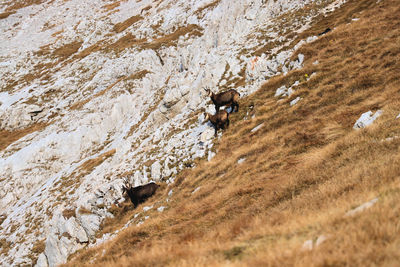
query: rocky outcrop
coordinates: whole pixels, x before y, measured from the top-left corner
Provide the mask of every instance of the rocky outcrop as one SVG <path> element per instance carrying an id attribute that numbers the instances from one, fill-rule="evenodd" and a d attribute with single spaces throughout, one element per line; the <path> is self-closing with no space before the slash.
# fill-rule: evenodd
<path id="1" fill-rule="evenodd" d="M 77 244 L 72 240 L 65 236 L 61 236 L 61 238 L 54 234 L 50 234 L 47 239 L 45 245 L 45 254 L 47 258 L 48 266 L 53 267 L 66 262 L 69 255 L 73 252 L 82 247 L 82 245 Z M 42 259 L 43 261 L 43 256 Z"/>
<path id="2" fill-rule="evenodd" d="M 37 105 L 20 104 L 15 107 L 10 107 L 4 110 L 0 110 L 0 129 L 15 130 L 19 129 L 24 128 L 38 121 L 46 116 L 49 112 L 48 108 L 41 107 Z"/>

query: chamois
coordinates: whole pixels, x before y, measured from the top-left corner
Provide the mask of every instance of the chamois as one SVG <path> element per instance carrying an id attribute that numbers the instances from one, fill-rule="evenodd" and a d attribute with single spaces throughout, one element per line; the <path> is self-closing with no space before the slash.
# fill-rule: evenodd
<path id="1" fill-rule="evenodd" d="M 227 91 L 216 94 L 213 93 L 209 88 L 205 88 L 206 94 L 210 97 L 215 107 L 217 114 L 221 106 L 231 106 L 233 112 L 238 112 L 239 108 L 239 103 L 238 103 L 240 95 L 236 90 L 232 89 L 231 89 Z"/>
<path id="2" fill-rule="evenodd" d="M 215 130 L 215 136 L 217 136 L 217 131 L 220 129 L 224 129 L 228 128 L 229 124 L 229 113 L 224 110 L 220 110 L 222 111 L 218 111 L 215 115 L 208 114 L 210 113 L 205 113 L 205 116 L 204 123 L 208 121 L 210 121 L 212 124 Z"/>
<path id="3" fill-rule="evenodd" d="M 124 179 L 124 184 L 122 187 L 122 192 L 124 195 L 125 191 L 134 205 L 135 209 L 136 208 L 138 204 L 143 202 L 147 199 L 153 195 L 160 186 L 153 182 L 143 185 L 135 187 L 132 187 L 132 186 L 128 181 Z"/>

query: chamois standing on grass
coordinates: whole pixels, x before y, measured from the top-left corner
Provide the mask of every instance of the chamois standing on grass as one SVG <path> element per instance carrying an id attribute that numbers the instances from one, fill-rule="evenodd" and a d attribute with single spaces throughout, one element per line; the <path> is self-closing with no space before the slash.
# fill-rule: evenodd
<path id="1" fill-rule="evenodd" d="M 221 106 L 231 106 L 232 108 L 232 112 L 238 112 L 239 108 L 239 103 L 238 103 L 240 95 L 236 90 L 232 89 L 231 89 L 227 91 L 216 94 L 213 93 L 209 88 L 205 88 L 206 94 L 210 97 L 215 107 L 217 114 Z"/>
<path id="2" fill-rule="evenodd" d="M 215 130 L 215 134 L 213 135 L 217 136 L 217 131 L 220 129 L 224 129 L 228 128 L 229 124 L 229 113 L 224 110 L 220 110 L 222 111 L 218 111 L 215 115 L 208 114 L 210 113 L 205 113 L 205 116 L 204 123 L 208 121 L 210 121 L 212 124 Z"/>
<path id="3" fill-rule="evenodd" d="M 124 184 L 122 187 L 122 192 L 123 194 L 127 193 L 127 194 L 134 205 L 135 209 L 138 205 L 138 204 L 143 202 L 150 197 L 155 194 L 156 190 L 161 186 L 153 182 L 143 185 L 135 187 L 132 187 L 131 183 L 124 179 Z"/>

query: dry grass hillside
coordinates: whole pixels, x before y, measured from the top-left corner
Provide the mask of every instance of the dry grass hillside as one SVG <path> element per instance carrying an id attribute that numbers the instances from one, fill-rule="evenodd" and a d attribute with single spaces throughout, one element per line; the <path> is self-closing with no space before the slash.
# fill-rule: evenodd
<path id="1" fill-rule="evenodd" d="M 400 265 L 400 150 L 400 119 L 395 119 L 400 111 L 400 9 L 398 0 L 358 0 L 348 2 L 339 9 L 315 22 L 302 36 L 307 37 L 330 27 L 332 31 L 319 37 L 315 42 L 305 45 L 297 52 L 305 55 L 304 68 L 270 79 L 256 93 L 241 99 L 239 112 L 231 115 L 231 125 L 217 144 L 217 154 L 210 162 L 200 160 L 196 167 L 180 173 L 174 185 L 163 188 L 144 205 L 155 205 L 173 189 L 173 194 L 165 211 L 161 214 L 155 209 L 149 212 L 150 218 L 140 226 L 134 225 L 120 232 L 116 238 L 100 246 L 84 250 L 72 256 L 67 266 L 141 266 L 145 265 L 202 266 L 230 265 L 267 266 L 394 266 Z M 122 227 L 138 211 L 142 211 L 143 204 L 135 211 L 127 202 L 124 207 L 113 210 L 116 217 L 103 225 L 103 232 L 111 232 Z M 383 115 L 367 128 L 355 131 L 352 126 L 363 112 L 383 110 Z M 292 96 L 280 101 L 274 96 L 276 89 L 283 85 L 290 86 L 296 81 L 301 81 Z M 346 212 L 376 197 L 378 202 L 370 208 L 354 216 L 345 216 Z M 309 251 L 302 246 L 307 239 L 315 241 L 321 236 L 327 237 L 324 242 Z M 302 100 L 290 107 L 289 102 L 299 96 Z M 257 131 L 250 131 L 260 124 L 264 125 Z M 238 159 L 245 159 L 240 165 Z"/>

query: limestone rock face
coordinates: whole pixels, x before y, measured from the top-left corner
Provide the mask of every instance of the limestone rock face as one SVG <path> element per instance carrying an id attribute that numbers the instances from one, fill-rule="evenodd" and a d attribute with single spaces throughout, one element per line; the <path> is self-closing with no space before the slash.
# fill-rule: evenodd
<path id="1" fill-rule="evenodd" d="M 85 231 L 87 235 L 90 240 L 94 238 L 96 231 L 98 231 L 100 227 L 101 222 L 101 218 L 98 215 L 94 214 L 79 214 L 78 216 L 78 220 Z"/>
<path id="2" fill-rule="evenodd" d="M 86 233 L 83 227 L 76 221 L 75 217 L 72 217 L 68 219 L 65 224 L 65 232 L 69 234 L 72 237 L 76 238 L 79 243 L 86 243 L 89 241 Z"/>

